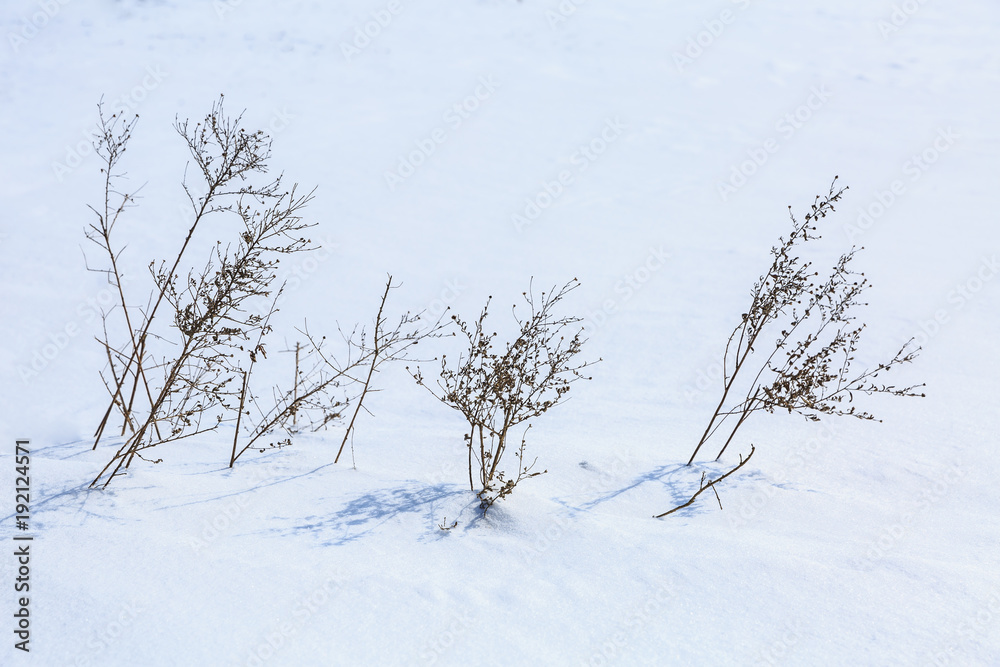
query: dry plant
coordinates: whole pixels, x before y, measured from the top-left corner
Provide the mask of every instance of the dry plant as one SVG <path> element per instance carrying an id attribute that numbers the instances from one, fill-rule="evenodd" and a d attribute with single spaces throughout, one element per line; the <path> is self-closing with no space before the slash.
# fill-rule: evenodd
<path id="1" fill-rule="evenodd" d="M 266 336 L 274 330 L 271 321 L 284 286 L 275 281 L 280 258 L 314 249 L 303 233 L 313 225 L 302 222 L 301 211 L 312 200 L 312 192 L 299 195 L 297 187 L 283 188 L 282 176 L 256 183 L 268 170 L 270 138 L 262 132 L 243 129 L 240 117 L 227 117 L 221 96 L 201 123 L 175 122 L 175 129 L 187 144 L 198 183 L 190 183 L 186 171 L 182 186 L 190 206 L 190 226 L 173 260 L 148 263 L 154 286 L 144 305 L 134 305 L 126 295 L 120 258 L 125 246 L 116 241 L 116 227 L 126 210 L 135 205 L 138 194 L 119 191 L 117 184 L 126 176 L 119 168 L 137 119 L 125 120 L 117 113 L 107 118 L 99 104 L 101 133 L 94 147 L 103 160 L 104 207 L 92 208 L 97 220 L 87 228 L 87 237 L 99 246 L 108 264 L 99 269 L 115 288 L 119 303 L 104 313 L 102 343 L 108 363 L 101 375 L 111 399 L 95 434 L 95 450 L 115 413 L 121 416 L 123 441 L 90 486 L 105 478 L 104 487 L 150 448 L 218 429 L 224 423 L 236 423 L 229 466 L 250 448 L 280 447 L 290 443 L 290 436 L 301 427 L 321 428 L 340 418 L 352 400 L 356 410 L 346 435 L 353 432 L 354 420 L 372 386 L 372 378 L 380 366 L 406 357 L 406 349 L 439 328 L 424 328 L 408 313 L 392 328 L 383 312 L 393 283 L 390 275 L 370 340 L 364 328 L 345 338 L 348 361 L 341 363 L 305 328 L 307 343 L 296 358 L 293 389 L 272 388 L 270 405 L 251 390 L 254 369 L 267 358 Z M 238 222 L 233 242 L 216 241 L 202 269 L 182 271 L 182 264 L 193 239 L 209 217 L 219 217 L 218 230 L 227 218 Z M 125 330 L 122 342 L 113 342 L 115 326 Z M 364 387 L 353 398 L 349 389 L 354 384 Z M 265 440 L 283 432 L 284 438 Z"/>
<path id="2" fill-rule="evenodd" d="M 887 394 L 897 396 L 924 396 L 916 391 L 921 385 L 899 387 L 876 382 L 879 376 L 915 359 L 920 349 L 911 349 L 912 338 L 890 360 L 859 372 L 851 369 L 865 324 L 856 324 L 855 310 L 868 304 L 858 300 L 869 284 L 864 274 L 850 268 L 858 248 L 843 254 L 825 277 L 800 257 L 803 244 L 820 238 L 816 223 L 834 211 L 846 188 L 838 189 L 836 177 L 826 195 L 817 197 L 810 210 L 800 222 L 789 209 L 793 231 L 771 250 L 772 264 L 753 286 L 750 305 L 728 339 L 723 358 L 723 382 L 721 398 L 687 464 L 691 464 L 701 449 L 730 418 L 734 419 L 715 459 L 719 460 L 745 421 L 755 412 L 785 410 L 817 422 L 823 414 L 875 420 L 874 416 L 852 404 L 856 394 Z M 752 377 L 744 391 L 736 391 L 737 378 Z M 763 335 L 769 330 L 778 333 L 772 342 Z M 743 396 L 732 401 L 734 392 Z M 741 457 L 740 467 L 747 461 Z"/>
<path id="3" fill-rule="evenodd" d="M 136 120 L 124 121 L 117 113 L 106 119 L 99 104 L 101 133 L 94 148 L 104 161 L 105 186 L 103 211 L 92 208 L 98 220 L 87 229 L 87 236 L 108 256 L 109 266 L 100 270 L 116 288 L 127 334 L 125 344 L 112 344 L 108 329 L 109 313 L 104 313 L 103 345 L 108 359 L 107 376 L 101 374 L 112 398 L 94 437 L 96 450 L 113 412 L 121 413 L 124 442 L 92 484 L 108 473 L 107 483 L 145 449 L 217 429 L 229 413 L 235 412 L 243 391 L 232 380 L 248 376 L 258 355 L 266 356 L 263 339 L 271 330 L 270 320 L 280 290 L 273 285 L 279 257 L 311 249 L 300 213 L 312 198 L 312 193 L 298 195 L 296 186 L 284 190 L 281 176 L 256 186 L 251 177 L 266 173 L 271 141 L 262 131 L 249 132 L 241 126 L 241 117 L 227 117 L 220 97 L 202 123 L 175 122 L 175 129 L 187 144 L 200 184 L 189 183 L 186 174 L 182 184 L 191 209 L 191 225 L 173 260 L 148 264 L 155 287 L 145 306 L 131 306 L 123 289 L 118 260 L 122 251 L 113 241 L 114 229 L 125 210 L 134 204 L 137 195 L 118 191 L 115 184 L 125 176 L 117 166 L 126 149 Z M 182 272 L 181 264 L 194 236 L 206 219 L 220 214 L 236 216 L 241 224 L 235 244 L 217 242 L 203 268 Z M 253 300 L 270 298 L 271 306 L 266 315 L 248 313 L 247 307 Z M 158 340 L 173 346 L 169 353 L 155 354 L 151 345 Z M 166 317 L 171 321 L 174 335 L 154 327 Z M 149 402 L 141 407 L 136 401 L 139 395 Z"/>
<path id="4" fill-rule="evenodd" d="M 297 330 L 305 339 L 307 343 L 296 343 L 294 380 L 291 389 L 283 391 L 273 386 L 270 399 L 264 402 L 244 385 L 238 421 L 243 416 L 250 418 L 256 411 L 256 419 L 246 430 L 246 441 L 238 450 L 239 427 L 234 437 L 230 466 L 250 448 L 279 448 L 290 444 L 293 435 L 304 430 L 319 431 L 351 415 L 333 463 L 338 463 L 348 440 L 353 438 L 357 418 L 362 410 L 368 411 L 365 401 L 369 394 L 379 391 L 374 382 L 376 375 L 388 364 L 401 361 L 418 361 L 409 356 L 411 348 L 426 339 L 441 337 L 448 323 L 423 321 L 423 313 L 405 313 L 391 322 L 386 314 L 386 306 L 391 290 L 399 288 L 390 274 L 387 280 L 371 330 L 357 326 L 348 334 L 341 332 L 345 350 L 343 363 L 330 352 L 326 336 L 316 336 L 309 331 L 308 324 Z M 276 433 L 284 434 L 283 438 L 261 444 L 261 440 Z"/>
<path id="5" fill-rule="evenodd" d="M 453 364 L 443 354 L 437 388 L 428 386 L 419 368 L 412 373 L 415 380 L 441 402 L 462 414 L 470 430 L 464 437 L 468 451 L 468 478 L 471 490 L 476 492 L 484 513 L 496 501 L 507 496 L 523 480 L 547 472 L 533 470 L 538 459 L 527 460 L 525 454 L 527 426 L 513 452 L 517 462 L 513 473 L 503 469 L 501 463 L 513 440 L 512 434 L 516 428 L 545 413 L 563 400 L 576 380 L 587 379 L 580 371 L 596 362 L 575 362 L 585 341 L 581 330 L 571 334 L 569 330 L 582 318 L 557 316 L 554 311 L 567 294 L 580 285 L 574 278 L 557 291 L 542 292 L 537 298 L 532 289 L 522 294 L 529 310 L 522 317 L 515 306 L 511 309 L 520 331 L 515 341 L 499 345 L 496 332 L 489 333 L 486 323 L 492 298 L 488 300 L 477 320 L 470 322 L 451 316 L 469 346 Z"/>

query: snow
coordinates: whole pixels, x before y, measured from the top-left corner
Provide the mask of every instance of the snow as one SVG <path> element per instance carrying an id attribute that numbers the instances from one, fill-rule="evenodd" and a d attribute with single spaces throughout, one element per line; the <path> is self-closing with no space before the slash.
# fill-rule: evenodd
<path id="1" fill-rule="evenodd" d="M 993 2 L 689 3 L 475 0 L 458 3 L 219 0 L 215 2 L 13 0 L 0 9 L 0 124 L 5 127 L 0 242 L 3 503 L 3 665 L 453 665 L 998 664 L 1000 654 L 998 332 L 996 183 L 1000 8 Z M 85 271 L 83 229 L 100 194 L 99 161 L 87 147 L 99 99 L 122 102 L 141 117 L 125 160 L 131 186 L 147 185 L 126 223 L 128 270 L 136 275 L 180 241 L 184 146 L 171 127 L 176 117 L 200 119 L 222 92 L 228 108 L 274 136 L 272 168 L 318 193 L 308 212 L 330 253 L 307 269 L 282 305 L 281 324 L 321 330 L 371 319 L 388 272 L 404 283 L 390 302 L 399 312 L 446 305 L 470 318 L 492 294 L 499 316 L 528 286 L 583 282 L 566 304 L 588 321 L 587 356 L 604 360 L 566 403 L 535 423 L 528 448 L 548 474 L 526 481 L 482 518 L 465 483 L 462 421 L 396 369 L 382 375 L 347 462 L 331 462 L 343 432 L 333 428 L 226 468 L 231 430 L 155 450 L 164 463 L 138 465 L 103 491 L 86 488 L 110 455 L 112 443 L 91 452 L 91 435 L 106 405 L 94 305 L 107 296 L 101 275 Z M 735 458 L 683 467 L 719 395 L 712 381 L 727 337 L 778 236 L 788 230 L 787 205 L 801 212 L 837 175 L 850 189 L 815 252 L 827 263 L 854 244 L 866 246 L 857 261 L 871 280 L 863 360 L 882 360 L 915 335 L 924 352 L 897 380 L 927 383 L 927 399 L 872 399 L 866 405 L 883 424 L 756 415 L 733 447 L 758 450 L 750 464 L 719 487 L 723 511 L 711 496 L 662 521 L 650 518 L 689 498 L 703 470 L 720 471 Z M 14 440 L 31 438 L 31 654 L 14 650 Z M 435 151 L 391 189 L 385 176 L 430 138 Z M 512 222 L 541 193 L 553 191 L 563 189 L 528 226 Z M 357 53 L 342 48 L 378 18 L 385 24 Z"/>

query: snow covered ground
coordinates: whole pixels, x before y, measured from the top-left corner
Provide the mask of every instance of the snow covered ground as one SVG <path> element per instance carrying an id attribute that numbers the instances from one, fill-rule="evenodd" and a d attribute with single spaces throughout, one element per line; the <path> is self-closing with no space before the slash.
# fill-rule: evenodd
<path id="1" fill-rule="evenodd" d="M 996 392 L 1000 368 L 1000 230 L 995 199 L 1000 149 L 1000 6 L 989 0 L 683 3 L 575 0 L 349 1 L 7 0 L 0 11 L 0 123 L 4 138 L 0 178 L 1 478 L 3 665 L 1000 665 L 1000 413 Z M 550 473 L 528 481 L 481 520 L 464 480 L 463 423 L 398 370 L 385 375 L 354 440 L 354 463 L 333 464 L 339 429 L 298 438 L 294 446 L 225 468 L 229 431 L 156 451 L 163 464 L 138 466 L 103 492 L 85 488 L 109 456 L 110 444 L 92 453 L 89 440 L 105 406 L 95 307 L 109 296 L 100 275 L 85 271 L 83 227 L 100 195 L 99 161 L 89 146 L 99 98 L 140 115 L 124 166 L 145 197 L 127 220 L 129 270 L 170 253 L 184 233 L 179 209 L 185 148 L 170 126 L 176 117 L 200 119 L 222 92 L 228 108 L 274 136 L 272 167 L 318 193 L 308 212 L 330 255 L 301 269 L 281 316 L 320 329 L 370 319 L 388 271 L 404 284 L 393 296 L 399 310 L 450 307 L 468 317 L 490 296 L 511 304 L 528 285 L 582 281 L 567 305 L 589 322 L 588 355 L 605 359 L 568 402 L 536 422 L 528 447 Z M 740 452 L 758 446 L 751 464 L 720 486 L 722 512 L 711 498 L 663 521 L 649 518 L 690 496 L 705 465 L 683 467 L 714 406 L 721 349 L 773 244 L 788 228 L 787 205 L 801 212 L 837 176 L 851 188 L 837 214 L 825 220 L 820 260 L 864 244 L 857 261 L 871 280 L 863 360 L 879 361 L 916 335 L 924 353 L 898 380 L 927 383 L 927 398 L 867 402 L 884 424 L 757 415 L 741 435 Z M 31 438 L 30 654 L 15 649 L 14 448 L 16 437 Z"/>

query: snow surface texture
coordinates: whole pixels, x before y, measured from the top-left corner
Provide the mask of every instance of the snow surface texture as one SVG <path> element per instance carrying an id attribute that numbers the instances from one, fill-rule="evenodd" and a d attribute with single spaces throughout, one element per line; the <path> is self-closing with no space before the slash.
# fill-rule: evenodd
<path id="1" fill-rule="evenodd" d="M 0 48 L 2 365 L 3 665 L 493 665 L 1000 664 L 999 412 L 1000 236 L 995 198 L 1000 148 L 1000 5 L 994 2 L 734 2 L 700 3 L 467 0 L 460 2 L 10 0 L 0 10 Z M 106 405 L 92 304 L 105 297 L 102 276 L 85 271 L 83 229 L 100 194 L 99 161 L 88 147 L 100 97 L 141 115 L 123 166 L 145 197 L 122 224 L 130 271 L 180 243 L 184 146 L 171 127 L 174 117 L 201 119 L 220 92 L 249 125 L 273 133 L 273 171 L 319 191 L 308 211 L 331 254 L 308 269 L 283 304 L 284 325 L 370 322 L 388 271 L 404 283 L 392 302 L 398 310 L 448 306 L 470 318 L 492 294 L 498 316 L 528 287 L 582 280 L 567 305 L 588 318 L 595 378 L 533 427 L 529 449 L 546 469 L 479 520 L 465 480 L 462 421 L 397 370 L 384 375 L 358 427 L 353 457 L 333 466 L 339 429 L 298 438 L 292 447 L 225 466 L 230 431 L 156 451 L 165 463 L 138 465 L 103 492 L 85 488 L 109 456 L 111 443 L 92 453 L 89 438 Z M 682 467 L 714 406 L 721 350 L 776 239 L 788 230 L 787 204 L 801 212 L 837 173 L 850 189 L 815 252 L 827 263 L 854 244 L 866 246 L 856 263 L 873 280 L 861 363 L 884 359 L 914 335 L 924 351 L 896 380 L 928 383 L 927 399 L 876 399 L 865 403 L 884 423 L 756 415 L 720 465 L 757 444 L 752 463 L 719 487 L 724 511 L 709 496 L 663 521 L 650 518 L 689 496 L 706 464 Z M 31 654 L 13 650 L 14 437 L 32 439 Z M 512 222 L 555 181 L 566 170 L 573 181 L 527 225 Z M 386 179 L 438 128 L 444 137 L 412 175 Z"/>

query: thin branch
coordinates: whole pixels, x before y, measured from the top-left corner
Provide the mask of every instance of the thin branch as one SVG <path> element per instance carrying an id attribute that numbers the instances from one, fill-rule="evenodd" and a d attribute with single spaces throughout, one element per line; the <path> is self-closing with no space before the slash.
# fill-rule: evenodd
<path id="1" fill-rule="evenodd" d="M 387 281 L 385 289 L 381 299 L 379 309 L 375 319 L 375 327 L 373 335 L 373 346 L 371 360 L 361 393 L 357 400 L 355 408 L 337 453 L 334 463 L 338 463 L 349 436 L 353 430 L 356 419 L 371 385 L 371 381 L 380 360 L 382 338 L 383 312 L 389 292 L 392 287 L 392 276 L 390 275 Z"/>
<path id="2" fill-rule="evenodd" d="M 704 482 L 705 474 L 703 473 L 701 482 L 699 488 L 691 497 L 688 501 L 668 511 L 658 515 L 654 515 L 654 518 L 662 518 L 673 513 L 692 505 L 701 493 L 710 488 L 714 490 L 715 485 L 724 480 L 741 468 L 750 460 L 755 450 L 754 446 L 751 444 L 751 450 L 745 459 L 740 456 L 740 463 L 728 472 L 717 478 L 706 483 Z M 720 508 L 721 510 L 721 500 L 719 500 Z"/>

